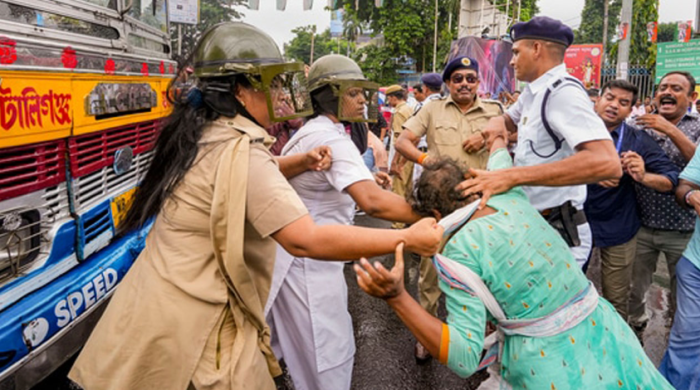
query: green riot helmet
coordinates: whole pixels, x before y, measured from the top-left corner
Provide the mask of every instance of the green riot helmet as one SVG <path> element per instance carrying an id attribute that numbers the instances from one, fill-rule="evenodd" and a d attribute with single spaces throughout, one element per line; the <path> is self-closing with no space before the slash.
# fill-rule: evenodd
<path id="1" fill-rule="evenodd" d="M 324 87 L 329 86 L 334 97 L 333 101 L 337 100 L 337 106 L 330 108 L 340 121 L 353 122 L 376 122 L 378 114 L 378 84 L 366 80 L 360 68 L 355 61 L 345 56 L 332 54 L 322 57 L 313 63 L 308 74 L 309 89 L 317 101 L 324 95 L 322 92 Z M 322 107 L 325 102 L 318 102 Z"/>
<path id="2" fill-rule="evenodd" d="M 258 28 L 242 22 L 224 22 L 216 25 L 204 32 L 195 50 L 193 60 L 195 76 L 201 79 L 214 79 L 228 76 L 243 75 L 256 90 L 265 91 L 270 119 L 277 122 L 312 115 L 311 101 L 308 91 L 303 63 L 293 63 L 285 62 L 274 40 L 267 34 Z"/>

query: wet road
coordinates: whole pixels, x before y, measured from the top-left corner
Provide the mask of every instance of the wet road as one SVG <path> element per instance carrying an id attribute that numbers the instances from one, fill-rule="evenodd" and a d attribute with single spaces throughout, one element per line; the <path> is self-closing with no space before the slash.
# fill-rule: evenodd
<path id="1" fill-rule="evenodd" d="M 412 354 L 415 340 L 407 329 L 383 301 L 371 297 L 362 292 L 357 285 L 355 276 L 350 265 L 346 265 L 345 270 L 349 299 L 349 310 L 353 318 L 357 348 L 354 367 L 352 390 L 475 389 L 486 375 L 482 373 L 463 380 L 433 359 L 428 364 L 420 366 L 416 364 Z M 651 319 L 645 335 L 645 350 L 653 362 L 658 365 L 666 348 L 669 322 L 665 314 L 668 303 L 668 275 L 664 273 L 666 264 L 660 262 L 654 284 L 649 292 L 647 309 Z M 33 390 L 79 390 L 69 384 L 65 377 L 68 367 L 62 369 Z M 406 257 L 406 287 L 415 298 L 418 278 L 418 261 Z M 595 252 L 587 274 L 600 291 L 600 269 L 598 256 Z M 389 228 L 390 223 L 359 215 L 356 220 L 356 225 Z M 374 258 L 389 267 L 393 266 L 393 254 Z M 440 316 L 445 319 L 444 302 L 439 309 Z"/>
<path id="2" fill-rule="evenodd" d="M 465 389 L 475 389 L 486 375 L 479 375 L 466 379 L 462 379 L 434 359 L 422 366 L 416 364 L 413 353 L 415 339 L 384 301 L 372 297 L 361 291 L 357 285 L 356 278 L 351 266 L 347 265 L 345 269 L 349 300 L 349 310 L 352 315 L 357 348 L 355 357 L 352 390 Z M 419 261 L 414 260 L 409 255 L 406 259 L 406 273 L 405 278 L 407 290 L 415 297 L 417 290 Z M 356 225 L 388 228 L 390 223 L 367 217 L 361 216 L 356 219 Z M 393 264 L 393 254 L 372 259 L 381 261 L 383 265 L 390 268 Z M 446 315 L 443 302 L 438 314 L 444 319 Z"/>

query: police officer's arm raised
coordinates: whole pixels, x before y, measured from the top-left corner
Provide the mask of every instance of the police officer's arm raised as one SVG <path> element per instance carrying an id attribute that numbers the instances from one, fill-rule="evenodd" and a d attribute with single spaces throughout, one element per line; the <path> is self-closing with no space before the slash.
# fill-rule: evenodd
<path id="1" fill-rule="evenodd" d="M 533 186 L 567 186 L 594 183 L 608 179 L 622 177 L 622 171 L 619 159 L 612 141 L 608 140 L 595 140 L 579 144 L 575 148 L 575 154 L 559 161 L 530 166 L 520 166 L 496 171 L 470 170 L 472 177 L 461 183 L 458 187 L 466 195 L 474 193 L 482 193 L 482 206 L 486 204 L 490 196 L 505 192 L 516 186 L 528 185 Z M 495 118 L 489 123 L 489 127 L 485 130 L 487 138 L 507 136 L 505 127 L 503 123 L 509 120 L 504 118 L 498 123 Z"/>

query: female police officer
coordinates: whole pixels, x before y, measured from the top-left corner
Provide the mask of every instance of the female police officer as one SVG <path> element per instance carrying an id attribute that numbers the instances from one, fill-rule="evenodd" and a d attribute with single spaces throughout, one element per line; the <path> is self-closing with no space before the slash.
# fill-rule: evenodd
<path id="1" fill-rule="evenodd" d="M 282 373 L 269 345 L 269 330 L 263 318 L 263 304 L 268 296 L 275 254 L 274 239 L 294 255 L 330 259 L 350 259 L 390 252 L 402 240 L 424 254 L 430 254 L 438 245 L 440 231 L 431 220 L 421 221 L 406 231 L 396 232 L 337 226 L 316 226 L 296 194 L 283 177 L 266 147 L 272 140 L 263 129 L 273 120 L 283 120 L 303 115 L 308 104 L 302 64 L 285 64 L 273 40 L 262 31 L 242 23 L 223 23 L 204 33 L 193 55 L 198 89 L 188 95 L 186 102 L 175 102 L 175 109 L 159 137 L 153 162 L 138 192 L 124 228 L 139 226 L 156 217 L 144 250 L 126 276 L 69 375 L 86 389 L 258 389 L 274 389 L 273 377 Z M 291 103 L 296 113 L 278 119 L 277 105 Z"/>

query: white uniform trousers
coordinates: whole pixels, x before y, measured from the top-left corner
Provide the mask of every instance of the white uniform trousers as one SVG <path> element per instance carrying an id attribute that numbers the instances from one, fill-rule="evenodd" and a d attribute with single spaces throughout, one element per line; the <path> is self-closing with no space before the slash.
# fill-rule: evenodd
<path id="1" fill-rule="evenodd" d="M 268 314 L 268 321 L 273 329 L 272 334 L 272 347 L 277 359 L 284 359 L 296 390 L 350 390 L 354 358 L 352 356 L 347 360 L 336 366 L 319 372 L 316 357 L 313 328 L 308 296 L 314 292 L 308 291 L 304 268 L 301 261 L 293 261 Z M 337 310 L 347 310 L 347 301 L 337 303 Z M 328 280 L 327 283 L 340 283 L 345 284 L 345 280 Z"/>

